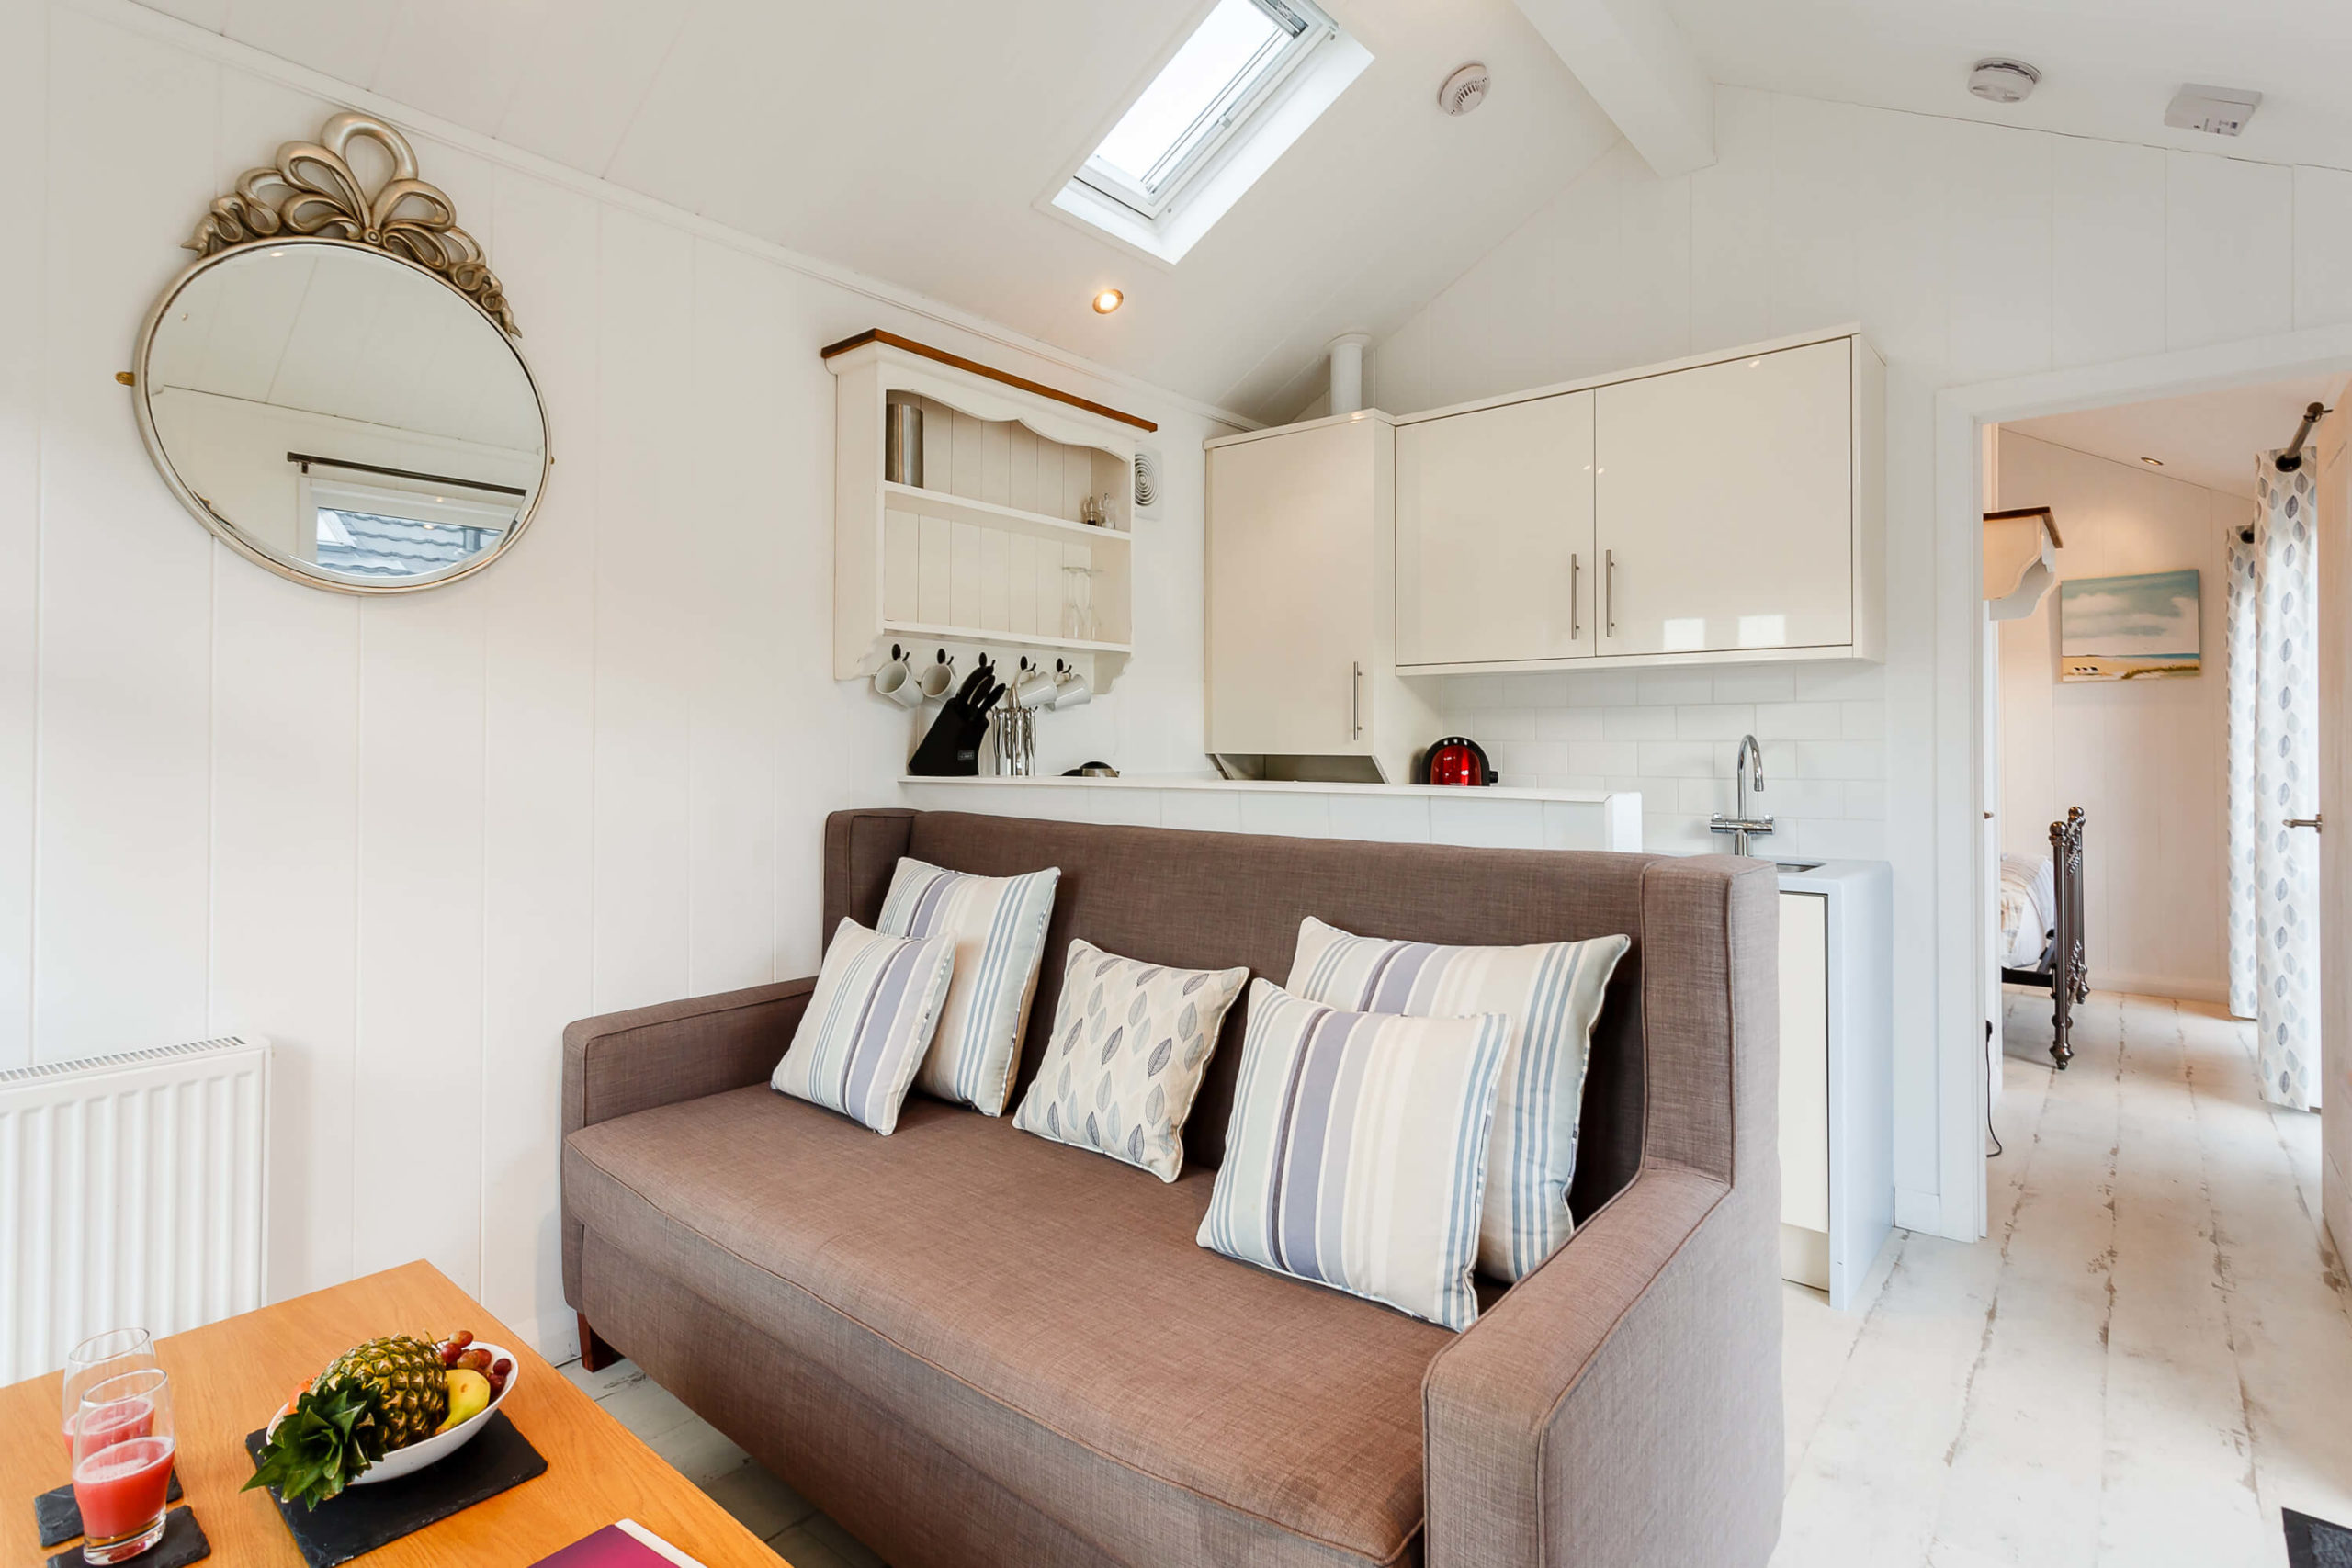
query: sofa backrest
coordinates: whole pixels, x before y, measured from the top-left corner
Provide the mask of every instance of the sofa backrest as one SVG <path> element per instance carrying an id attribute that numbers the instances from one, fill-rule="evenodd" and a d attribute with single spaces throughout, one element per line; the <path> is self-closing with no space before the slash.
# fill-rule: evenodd
<path id="1" fill-rule="evenodd" d="M 939 812 L 858 811 L 837 813 L 828 821 L 823 918 L 827 937 L 844 914 L 872 926 L 899 855 L 977 874 L 1010 875 L 1058 865 L 1061 874 L 1014 1100 L 1036 1070 L 1052 1031 L 1069 941 L 1080 937 L 1111 953 L 1185 968 L 1245 967 L 1281 985 L 1287 977 L 1301 919 L 1310 914 L 1356 933 L 1455 944 L 1515 944 L 1626 934 L 1634 945 L 1614 974 L 1595 1038 L 1585 1093 L 1572 1208 L 1580 1221 L 1630 1180 L 1642 1161 L 1649 1077 L 1644 1055 L 1644 965 L 1657 959 L 1645 931 L 1645 884 L 1662 861 L 1675 887 L 1673 927 L 1723 927 L 1724 890 L 1739 863 L 1594 852 L 1536 852 L 1224 834 Z M 1720 1117 L 1702 1113 L 1672 1153 L 1730 1174 L 1730 1003 L 1708 1004 L 1724 987 L 1713 963 L 1692 975 L 1702 1014 L 1721 1012 L 1720 1024 L 1682 1025 L 1690 1055 L 1663 1086 L 1674 1104 L 1724 1099 Z M 1188 1164 L 1218 1164 L 1238 1065 L 1247 999 L 1230 1012 L 1185 1134 Z M 1660 896 L 1652 890 L 1650 919 L 1659 919 Z"/>

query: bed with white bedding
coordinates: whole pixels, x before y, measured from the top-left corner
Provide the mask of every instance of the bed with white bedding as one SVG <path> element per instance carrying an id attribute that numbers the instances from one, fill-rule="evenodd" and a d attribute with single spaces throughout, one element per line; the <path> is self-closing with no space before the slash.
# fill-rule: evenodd
<path id="1" fill-rule="evenodd" d="M 2063 820 L 2051 824 L 2052 854 L 2046 857 L 2003 855 L 1997 894 L 2002 981 L 2049 989 L 2053 1000 L 2052 1056 L 2060 1070 L 2071 1060 L 2071 1008 L 2087 996 L 2082 890 L 2085 813 L 2074 807 Z"/>
<path id="2" fill-rule="evenodd" d="M 1998 902 L 2000 942 L 1999 962 L 2003 968 L 2030 969 L 2041 964 L 2055 932 L 2054 875 L 2051 858 L 2005 854 L 2001 855 Z"/>

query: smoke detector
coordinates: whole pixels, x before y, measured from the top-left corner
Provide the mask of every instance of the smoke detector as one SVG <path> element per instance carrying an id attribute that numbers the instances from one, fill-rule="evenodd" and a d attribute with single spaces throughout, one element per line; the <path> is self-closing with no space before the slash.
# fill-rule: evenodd
<path id="1" fill-rule="evenodd" d="M 2168 105 L 2164 121 L 2165 126 L 2233 137 L 2240 134 L 2263 98 L 2259 92 L 2190 84 L 2181 87 Z"/>
<path id="2" fill-rule="evenodd" d="M 1467 114 L 1480 104 L 1487 95 L 1491 85 L 1490 73 L 1483 63 L 1473 62 L 1461 66 L 1447 78 L 1438 95 L 1439 105 L 1446 114 L 1456 117 Z"/>
<path id="3" fill-rule="evenodd" d="M 1968 89 L 1973 95 L 1996 104 L 2007 105 L 2021 102 L 2029 96 L 2041 80 L 2041 72 L 2030 64 L 2011 59 L 1994 57 L 1978 61 L 1972 69 L 1968 81 Z"/>

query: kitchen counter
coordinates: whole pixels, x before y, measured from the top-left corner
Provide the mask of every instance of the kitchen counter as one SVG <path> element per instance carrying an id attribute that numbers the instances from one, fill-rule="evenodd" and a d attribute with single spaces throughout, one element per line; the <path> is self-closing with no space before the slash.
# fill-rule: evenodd
<path id="1" fill-rule="evenodd" d="M 1631 792 L 1227 780 L 1206 775 L 1144 775 L 1115 778 L 978 776 L 951 778 L 903 776 L 899 786 L 910 804 L 925 808 L 1196 829 L 1494 847 L 1638 851 L 1641 845 L 1641 795 Z"/>

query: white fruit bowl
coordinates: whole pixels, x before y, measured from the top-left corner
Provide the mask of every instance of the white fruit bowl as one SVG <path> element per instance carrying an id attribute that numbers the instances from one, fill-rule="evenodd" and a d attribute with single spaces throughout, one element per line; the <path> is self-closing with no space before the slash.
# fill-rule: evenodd
<path id="1" fill-rule="evenodd" d="M 519 1382 L 521 1361 L 513 1350 L 486 1341 L 475 1340 L 467 1347 L 490 1352 L 493 1364 L 502 1358 L 513 1363 L 503 1388 L 497 1392 L 486 1408 L 458 1427 L 390 1452 L 348 1484 L 359 1486 L 399 1479 L 440 1461 L 464 1446 L 481 1431 L 492 1413 L 497 1411 Z M 272 1418 L 271 1430 L 291 1409 L 291 1401 Z"/>

